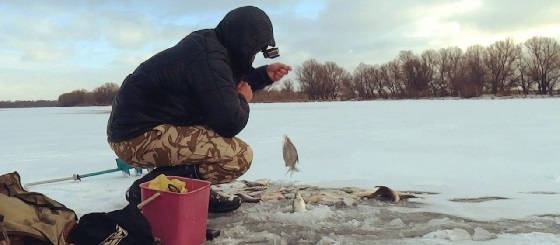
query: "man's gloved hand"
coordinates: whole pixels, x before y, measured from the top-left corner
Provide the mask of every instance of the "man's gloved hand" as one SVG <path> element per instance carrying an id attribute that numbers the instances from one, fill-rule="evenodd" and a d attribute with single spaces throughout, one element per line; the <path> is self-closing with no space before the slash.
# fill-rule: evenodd
<path id="1" fill-rule="evenodd" d="M 272 63 L 274 64 L 269 64 L 267 67 L 267 73 L 271 80 L 273 81 L 277 81 L 281 79 L 290 71 L 293 69 L 289 66 L 282 63 Z"/>
<path id="2" fill-rule="evenodd" d="M 243 95 L 247 101 L 248 102 L 250 102 L 252 100 L 253 96 L 252 89 L 250 85 L 246 82 L 245 81 L 241 81 L 237 86 L 237 92 Z"/>

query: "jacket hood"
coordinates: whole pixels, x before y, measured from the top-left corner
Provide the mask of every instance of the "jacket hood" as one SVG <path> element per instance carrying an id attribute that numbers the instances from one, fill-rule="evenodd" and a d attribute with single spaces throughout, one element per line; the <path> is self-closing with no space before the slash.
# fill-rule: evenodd
<path id="1" fill-rule="evenodd" d="M 275 47 L 275 41 L 273 35 L 273 29 L 271 21 L 264 11 L 256 7 L 250 6 L 246 6 L 232 10 L 223 18 L 215 29 L 217 36 L 220 41 L 227 49 L 230 54 L 234 73 L 242 74 L 250 70 L 252 66 L 252 62 L 251 58 L 260 51 L 269 46 Z"/>

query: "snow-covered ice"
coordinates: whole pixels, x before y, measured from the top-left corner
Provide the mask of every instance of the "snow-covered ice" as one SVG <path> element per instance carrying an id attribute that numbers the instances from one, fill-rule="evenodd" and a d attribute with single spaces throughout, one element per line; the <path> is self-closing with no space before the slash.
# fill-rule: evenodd
<path id="1" fill-rule="evenodd" d="M 225 230 L 216 243 L 234 243 L 241 234 L 282 244 L 289 240 L 306 244 L 347 244 L 353 241 L 384 244 L 412 243 L 417 244 L 454 244 L 458 241 L 467 244 L 524 244 L 528 243 L 549 244 L 560 243 L 560 128 L 560 98 L 544 99 L 462 100 L 417 100 L 344 102 L 251 104 L 251 116 L 248 126 L 239 136 L 253 147 L 255 156 L 251 169 L 241 178 L 251 180 L 267 178 L 277 183 L 301 183 L 332 187 L 354 186 L 371 189 L 376 185 L 386 185 L 398 190 L 436 192 L 405 205 L 361 205 L 341 210 L 323 206 L 311 207 L 304 218 L 288 212 L 289 204 L 285 203 L 250 205 L 243 212 L 255 211 L 239 216 L 247 221 L 221 217 L 224 222 L 242 222 L 233 230 Z M 48 108 L 4 109 L 0 111 L 0 173 L 19 171 L 24 183 L 97 171 L 115 167 L 114 156 L 106 142 L 105 128 L 110 107 L 81 107 L 77 108 Z M 84 179 L 80 182 L 70 181 L 33 187 L 33 191 L 42 192 L 74 209 L 78 214 L 118 209 L 125 205 L 124 192 L 134 179 L 114 173 Z M 281 154 L 283 134 L 289 135 L 298 150 L 301 171 L 290 177 L 286 173 Z M 253 225 L 266 220 L 275 224 L 283 223 L 308 230 L 299 230 L 296 237 L 275 226 L 266 226 L 257 233 Z M 453 202 L 449 200 L 481 197 L 503 197 L 507 199 L 478 202 Z M 329 227 L 328 232 L 317 227 Z"/>
<path id="2" fill-rule="evenodd" d="M 478 227 L 477 226 L 474 230 L 474 232 L 472 238 L 475 241 L 484 241 L 496 238 L 496 236 L 488 231 L 482 228 Z"/>

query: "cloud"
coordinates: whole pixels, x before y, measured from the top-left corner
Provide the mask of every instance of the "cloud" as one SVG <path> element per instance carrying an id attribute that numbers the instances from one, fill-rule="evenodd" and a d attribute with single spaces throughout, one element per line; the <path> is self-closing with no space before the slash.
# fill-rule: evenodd
<path id="1" fill-rule="evenodd" d="M 447 35 L 443 35 L 440 39 L 432 39 L 435 45 L 441 45 L 445 43 L 451 43 L 457 46 L 464 47 L 476 44 L 489 45 L 496 41 L 511 37 L 518 42 L 522 42 L 531 37 L 536 35 L 549 36 L 558 38 L 560 33 L 560 2 L 556 1 L 545 1 L 535 2 L 517 1 L 514 3 L 510 1 L 498 0 L 491 1 L 490 0 L 476 2 L 475 8 L 470 11 L 459 11 L 451 15 L 443 15 L 438 19 L 439 23 L 453 23 L 460 28 L 458 32 L 451 32 Z M 470 9 L 468 8 L 456 8 L 459 9 Z"/>
<path id="2" fill-rule="evenodd" d="M 122 80 L 130 71 L 123 66 L 116 68 L 107 67 L 105 68 L 87 68 L 60 66 L 55 64 L 46 68 L 28 67 L 0 68 L 0 100 L 37 100 L 41 99 L 56 100 L 60 94 L 78 89 L 82 89 L 91 90 L 107 82 L 113 82 L 120 84 Z"/>
<path id="3" fill-rule="evenodd" d="M 538 2 L 498 0 L 403 0 L 399 1 L 357 0 L 352 1 L 324 0 L 248 1 L 239 2 L 222 0 L 209 1 L 122 1 L 94 0 L 86 1 L 47 0 L 30 3 L 23 1 L 4 1 L 0 3 L 3 20 L 0 24 L 0 74 L 0 83 L 4 85 L 16 83 L 32 84 L 36 87 L 42 85 L 37 79 L 43 80 L 52 85 L 43 89 L 64 88 L 68 91 L 79 88 L 92 88 L 108 81 L 118 83 L 142 61 L 175 44 L 192 31 L 205 28 L 213 28 L 227 12 L 242 5 L 252 5 L 260 7 L 267 12 L 273 22 L 276 40 L 282 54 L 278 60 L 296 66 L 307 59 L 314 58 L 320 61 L 334 61 L 349 70 L 354 69 L 359 63 L 380 64 L 395 58 L 401 50 L 411 50 L 418 53 L 430 48 L 436 49 L 452 46 L 466 47 L 475 44 L 487 45 L 507 37 L 513 37 L 518 43 L 535 35 L 549 36 L 560 38 L 560 2 L 548 0 Z M 271 61 L 257 58 L 256 64 L 264 64 Z M 13 85 L 10 93 L 15 94 L 18 86 Z M 25 69 L 18 72 L 9 69 Z"/>
<path id="4" fill-rule="evenodd" d="M 21 58 L 24 61 L 55 61 L 60 59 L 66 57 L 70 56 L 72 54 L 67 53 L 62 49 L 45 42 L 37 41 L 21 41 L 17 43 L 16 47 L 18 47 L 22 53 Z"/>
<path id="5" fill-rule="evenodd" d="M 288 50 L 293 50 L 300 53 L 306 53 L 320 60 L 327 60 L 334 61 L 348 68 L 355 66 L 361 62 L 368 62 L 372 63 L 383 62 L 393 58 L 400 49 L 414 49 L 424 46 L 426 40 L 421 37 L 404 37 L 414 31 L 415 14 L 399 6 L 406 6 L 413 7 L 418 5 L 418 1 L 407 1 L 396 3 L 389 1 L 355 1 L 351 4 L 341 1 L 327 1 L 323 11 L 319 13 L 315 19 L 309 19 L 298 16 L 272 16 L 273 21 L 278 28 L 277 38 L 280 45 L 285 45 Z"/>
<path id="6" fill-rule="evenodd" d="M 484 32 L 505 32 L 515 30 L 519 30 L 530 29 L 536 26 L 549 23 L 560 23 L 560 16 L 558 12 L 560 8 L 560 1 L 540 1 L 536 2 L 528 1 L 516 1 L 514 2 L 506 0 L 487 0 L 480 3 L 481 6 L 475 11 L 459 13 L 451 16 L 447 16 L 447 20 L 457 22 L 474 29 Z"/>
<path id="7" fill-rule="evenodd" d="M 146 51 L 146 55 L 137 55 L 121 56 L 117 58 L 114 60 L 114 64 L 120 66 L 120 67 L 124 66 L 131 67 L 131 69 L 137 66 L 137 65 L 151 57 L 151 53 L 147 52 Z"/>
<path id="8" fill-rule="evenodd" d="M 107 20 L 105 24 L 106 36 L 115 47 L 121 49 L 136 49 L 148 44 L 155 39 L 155 31 L 153 26 L 150 22 L 136 19 L 122 18 L 114 19 Z"/>

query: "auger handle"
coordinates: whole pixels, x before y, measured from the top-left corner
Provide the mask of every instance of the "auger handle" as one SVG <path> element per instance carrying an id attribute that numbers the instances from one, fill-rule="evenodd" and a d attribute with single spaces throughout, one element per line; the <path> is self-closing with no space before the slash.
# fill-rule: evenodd
<path id="1" fill-rule="evenodd" d="M 79 180 L 80 176 L 76 174 L 72 175 L 74 176 L 61 178 L 47 180 L 39 181 L 25 184 L 24 186 L 25 188 L 36 185 L 50 183 L 59 182 L 69 180 Z"/>

